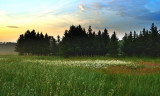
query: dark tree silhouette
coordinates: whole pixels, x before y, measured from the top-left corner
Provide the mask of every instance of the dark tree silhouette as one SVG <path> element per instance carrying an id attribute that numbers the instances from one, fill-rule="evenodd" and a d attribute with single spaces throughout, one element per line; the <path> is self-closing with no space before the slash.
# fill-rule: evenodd
<path id="1" fill-rule="evenodd" d="M 110 39 L 109 34 L 107 29 L 106 28 L 102 34 L 102 54 L 105 55 L 107 54 L 109 49 L 108 50 Z"/>
<path id="2" fill-rule="evenodd" d="M 24 47 L 25 49 L 24 42 L 24 38 L 23 34 L 21 35 L 20 35 L 19 39 L 18 39 L 15 51 L 20 53 L 19 54 L 19 55 L 23 55 L 24 53 Z"/>
<path id="3" fill-rule="evenodd" d="M 110 43 L 109 46 L 109 54 L 113 56 L 114 56 L 118 55 L 118 51 L 119 47 L 118 39 L 115 32 L 114 32 L 111 37 Z"/>
<path id="4" fill-rule="evenodd" d="M 157 28 L 153 23 L 151 26 L 150 30 L 143 28 L 143 29 L 138 35 L 135 31 L 124 35 L 123 40 L 119 41 L 117 37 L 115 32 L 112 34 L 111 39 L 106 28 L 104 31 L 99 30 L 98 32 L 93 31 L 91 26 L 89 26 L 88 31 L 87 33 L 83 27 L 82 29 L 81 25 L 77 26 L 71 25 L 73 26 L 70 26 L 69 30 L 65 30 L 64 35 L 61 39 L 59 35 L 58 35 L 56 41 L 52 36 L 48 36 L 48 34 L 43 35 L 43 33 L 36 33 L 35 30 L 29 31 L 28 29 L 24 34 L 20 35 L 19 39 L 17 41 L 16 51 L 21 55 L 60 55 L 68 57 L 69 56 L 84 56 L 105 55 L 109 54 L 112 56 L 117 56 L 120 52 L 122 55 L 129 56 L 149 56 L 156 57 L 160 56 L 160 36 L 159 32 Z"/>
<path id="5" fill-rule="evenodd" d="M 51 38 L 46 33 L 45 36 L 44 36 L 41 31 L 40 35 L 38 31 L 37 35 L 34 29 L 33 31 L 32 29 L 31 33 L 28 29 L 23 36 L 23 34 L 21 35 L 20 36 L 17 42 L 16 49 L 17 52 L 21 55 L 48 55 L 52 53 L 54 53 L 54 55 L 57 50 L 55 47 L 56 47 L 55 44 L 56 45 L 55 41 L 53 40 L 55 40 L 52 36 L 53 41 L 51 43 L 50 40 Z M 52 44 L 55 46 L 51 48 L 50 46 L 51 46 L 51 44 Z M 53 50 L 54 48 L 54 52 Z"/>
<path id="6" fill-rule="evenodd" d="M 106 55 L 108 51 L 109 41 L 110 40 L 107 29 L 104 30 L 104 32 L 99 31 L 97 35 L 94 31 L 92 33 L 92 29 L 90 25 L 87 33 L 84 28 L 83 28 L 79 25 L 80 26 L 76 26 L 72 25 L 71 27 L 70 25 L 70 29 L 65 31 L 64 36 L 58 46 L 59 46 L 60 53 L 63 55 L 68 56 L 82 56 L 86 55 L 84 56 L 102 55 Z"/>
<path id="7" fill-rule="evenodd" d="M 149 56 L 156 57 L 160 56 L 160 42 L 159 44 L 160 40 L 160 33 L 159 35 L 158 30 L 157 28 L 154 24 L 154 22 L 151 26 L 150 31 L 149 31 L 144 28 L 143 29 L 138 36 L 135 31 L 133 36 L 133 38 L 131 33 L 128 37 L 127 34 L 123 37 L 123 44 L 122 49 L 123 53 L 127 56 Z"/>

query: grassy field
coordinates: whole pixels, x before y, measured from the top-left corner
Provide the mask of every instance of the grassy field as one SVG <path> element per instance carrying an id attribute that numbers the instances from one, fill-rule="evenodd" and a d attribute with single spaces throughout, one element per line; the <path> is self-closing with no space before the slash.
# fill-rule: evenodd
<path id="1" fill-rule="evenodd" d="M 151 58 L 122 58 L 100 57 L 72 57 L 68 58 L 48 56 L 25 56 L 9 55 L 7 56 L 0 56 L 0 96 L 160 96 L 160 58 L 153 59 Z"/>

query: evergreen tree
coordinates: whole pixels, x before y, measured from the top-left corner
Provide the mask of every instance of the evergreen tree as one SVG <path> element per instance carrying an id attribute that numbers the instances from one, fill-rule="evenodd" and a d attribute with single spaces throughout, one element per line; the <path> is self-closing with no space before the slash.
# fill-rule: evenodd
<path id="1" fill-rule="evenodd" d="M 59 55 L 58 43 L 57 45 L 55 38 L 53 36 L 49 36 L 50 44 L 49 48 L 50 46 L 50 54 L 55 55 Z M 60 37 L 59 36 L 59 38 L 60 38 Z"/>
<path id="2" fill-rule="evenodd" d="M 129 50 L 128 43 L 129 45 L 127 33 L 125 33 L 125 36 L 123 38 L 123 44 L 121 49 L 123 53 L 123 54 L 128 56 L 129 52 Z"/>
<path id="3" fill-rule="evenodd" d="M 58 34 L 57 38 L 57 42 L 59 45 L 60 41 L 60 36 Z"/>
<path id="4" fill-rule="evenodd" d="M 95 45 L 94 41 L 95 43 L 95 39 L 92 33 L 92 29 L 90 25 L 88 31 L 88 37 L 86 47 L 87 45 L 86 50 L 87 55 L 91 56 L 95 55 L 93 54 L 96 53 L 96 49 Z"/>
<path id="5" fill-rule="evenodd" d="M 150 55 L 154 57 L 158 57 L 160 54 L 159 47 L 160 49 L 160 44 L 159 43 L 160 39 L 158 33 L 157 27 L 153 25 L 155 24 L 153 23 L 150 30 L 151 32 L 151 39 L 150 43 L 151 41 L 150 46 L 151 50 L 150 51 Z"/>
<path id="6" fill-rule="evenodd" d="M 110 39 L 109 34 L 107 29 L 104 29 L 104 32 L 102 34 L 102 49 L 103 55 L 106 55 L 108 52 L 108 48 Z"/>
<path id="7" fill-rule="evenodd" d="M 115 56 L 118 55 L 118 51 L 119 47 L 118 43 L 118 39 L 115 32 L 114 32 L 111 37 L 110 43 L 109 46 L 109 53 L 111 56 Z"/>
<path id="8" fill-rule="evenodd" d="M 17 42 L 17 44 L 15 50 L 17 52 L 19 52 L 19 55 L 24 55 L 24 48 L 23 41 L 24 43 L 24 38 L 23 34 L 21 35 L 20 36 Z"/>

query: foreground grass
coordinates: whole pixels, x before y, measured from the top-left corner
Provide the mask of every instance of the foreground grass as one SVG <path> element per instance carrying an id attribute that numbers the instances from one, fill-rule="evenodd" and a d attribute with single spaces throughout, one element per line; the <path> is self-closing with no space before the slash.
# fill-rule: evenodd
<path id="1" fill-rule="evenodd" d="M 60 57 L 38 56 L 27 57 L 13 56 L 0 56 L 0 96 L 74 96 L 115 96 L 119 95 L 122 96 L 126 95 L 137 96 L 156 96 L 160 95 L 160 91 L 159 93 L 160 87 L 160 77 L 159 73 L 149 74 L 142 74 L 144 75 L 138 74 L 131 74 L 133 73 L 127 74 L 121 73 L 115 74 L 109 71 L 113 71 L 115 70 L 106 69 L 103 71 L 101 71 L 105 69 L 101 68 L 96 68 L 82 67 L 62 65 L 57 66 L 53 64 L 54 66 L 47 64 L 44 64 L 48 62 L 48 61 L 52 61 L 59 60 L 66 61 L 71 60 L 69 61 L 80 60 L 110 60 L 110 59 L 114 60 L 117 58 L 102 57 L 72 57 L 67 59 L 65 58 Z M 160 59 L 144 59 L 118 58 L 120 60 L 130 61 L 143 62 L 141 61 L 150 62 L 154 62 L 158 63 Z M 42 64 L 39 62 L 33 62 L 36 61 L 37 60 L 48 60 Z M 32 62 L 23 62 L 27 60 L 29 60 L 34 61 Z M 127 68 L 133 68 L 131 67 L 133 66 L 129 67 Z M 136 69 L 132 70 L 136 71 Z M 56 62 L 51 62 L 54 63 Z"/>

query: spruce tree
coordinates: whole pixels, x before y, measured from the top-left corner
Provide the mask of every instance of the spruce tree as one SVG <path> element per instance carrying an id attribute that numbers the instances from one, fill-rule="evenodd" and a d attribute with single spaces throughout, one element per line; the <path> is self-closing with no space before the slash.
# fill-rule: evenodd
<path id="1" fill-rule="evenodd" d="M 103 55 L 106 55 L 108 52 L 108 48 L 110 39 L 109 34 L 107 29 L 104 29 L 104 32 L 102 34 L 102 47 Z"/>
<path id="2" fill-rule="evenodd" d="M 118 51 L 119 48 L 118 39 L 115 32 L 114 32 L 111 37 L 110 43 L 109 46 L 109 53 L 111 56 L 115 56 L 118 55 L 119 52 Z"/>
<path id="3" fill-rule="evenodd" d="M 24 42 L 24 38 L 23 34 L 21 35 L 20 36 L 18 40 L 17 39 L 17 44 L 15 50 L 15 51 L 19 53 L 19 55 L 24 55 L 24 44 L 23 46 Z"/>

